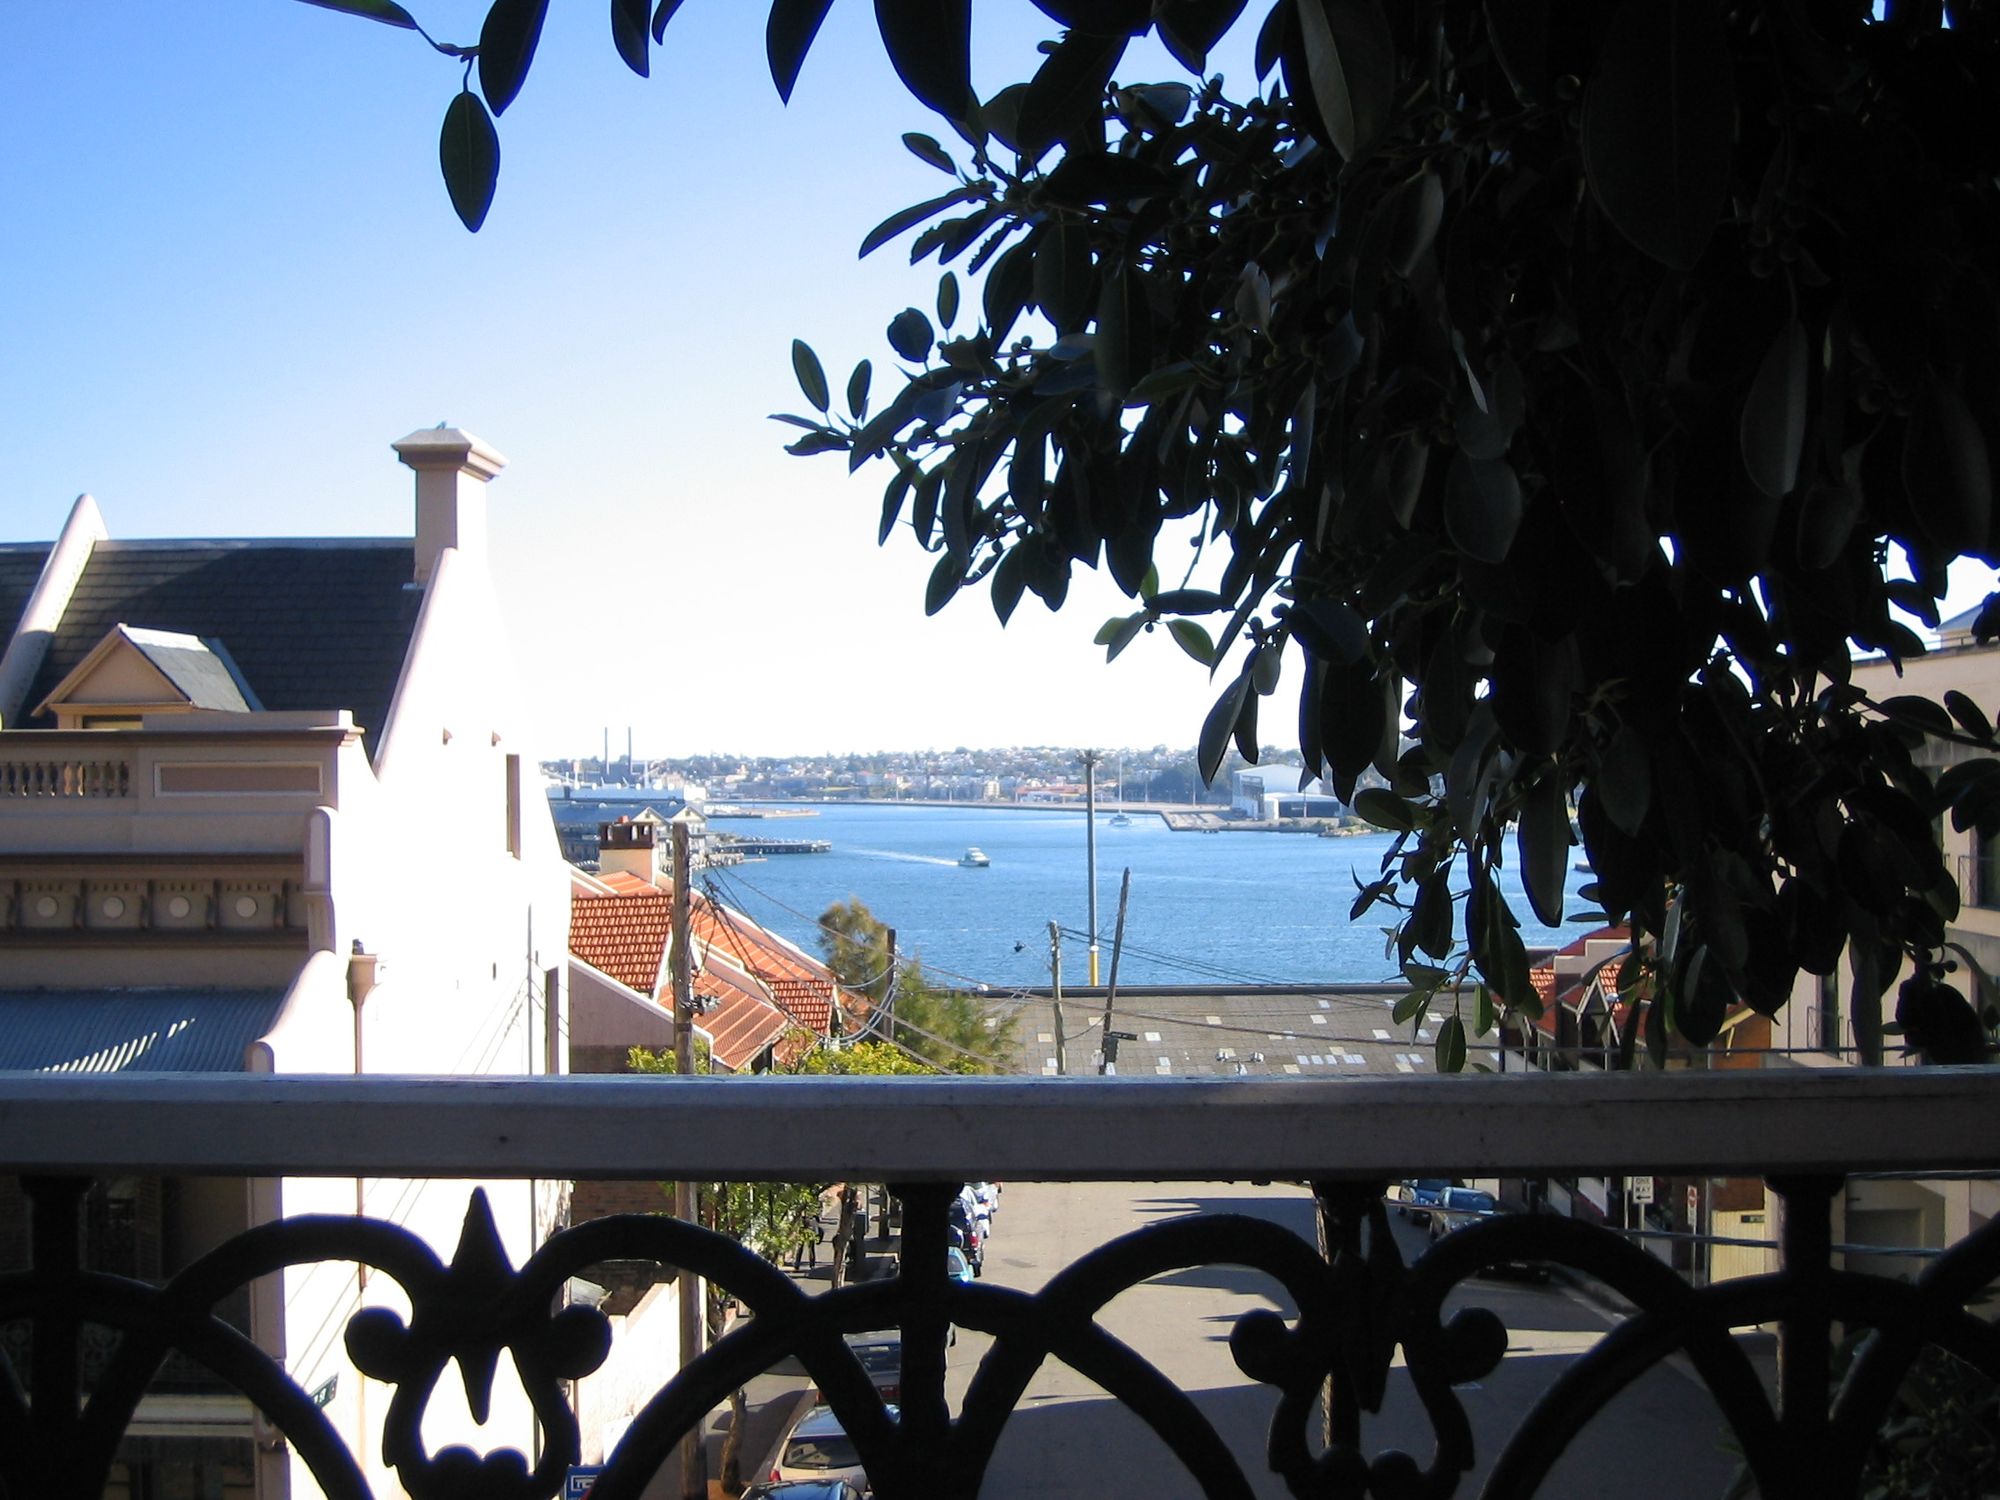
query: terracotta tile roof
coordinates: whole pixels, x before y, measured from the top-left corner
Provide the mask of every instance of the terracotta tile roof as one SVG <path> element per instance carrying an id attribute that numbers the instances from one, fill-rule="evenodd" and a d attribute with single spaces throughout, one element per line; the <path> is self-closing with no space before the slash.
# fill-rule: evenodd
<path id="1" fill-rule="evenodd" d="M 690 911 L 698 993 L 716 998 L 719 1006 L 700 1022 L 720 1060 L 734 1070 L 796 1026 L 823 1036 L 834 1026 L 836 1006 L 848 1024 L 865 1018 L 870 1009 L 865 998 L 840 991 L 826 966 L 734 910 L 697 894 Z M 571 951 L 576 957 L 650 998 L 659 998 L 669 978 L 667 959 L 671 930 L 672 892 L 622 870 L 597 878 L 606 895 L 573 883 Z"/>
<path id="2" fill-rule="evenodd" d="M 656 996 L 665 976 L 666 955 L 671 928 L 671 901 L 666 891 L 648 890 L 608 895 L 594 895 L 572 890 L 570 952 L 581 960 L 648 998 Z"/>
<path id="3" fill-rule="evenodd" d="M 779 1010 L 736 981 L 720 974 L 704 973 L 696 982 L 697 995 L 714 1001 L 714 1008 L 704 1013 L 697 1025 L 710 1039 L 712 1058 L 731 1071 L 744 1071 L 764 1049 L 781 1040 L 794 1026 Z"/>

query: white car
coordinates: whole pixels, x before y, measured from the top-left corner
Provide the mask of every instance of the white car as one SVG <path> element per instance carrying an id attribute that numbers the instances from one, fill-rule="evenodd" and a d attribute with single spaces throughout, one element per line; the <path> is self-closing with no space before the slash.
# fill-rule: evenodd
<path id="1" fill-rule="evenodd" d="M 855 1446 L 831 1407 L 816 1406 L 800 1419 L 786 1435 L 766 1480 L 770 1483 L 811 1479 L 845 1481 L 866 1492 L 870 1485 Z M 894 1405 L 886 1409 L 893 1420 L 899 1412 Z"/>

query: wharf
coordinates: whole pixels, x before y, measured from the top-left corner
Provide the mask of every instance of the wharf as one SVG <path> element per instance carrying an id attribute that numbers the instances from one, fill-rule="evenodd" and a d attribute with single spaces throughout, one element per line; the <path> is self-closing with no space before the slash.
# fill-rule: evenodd
<path id="1" fill-rule="evenodd" d="M 829 840 L 802 840 L 759 838 L 732 838 L 720 847 L 745 858 L 756 858 L 780 855 L 825 853 L 831 851 L 832 845 Z"/>

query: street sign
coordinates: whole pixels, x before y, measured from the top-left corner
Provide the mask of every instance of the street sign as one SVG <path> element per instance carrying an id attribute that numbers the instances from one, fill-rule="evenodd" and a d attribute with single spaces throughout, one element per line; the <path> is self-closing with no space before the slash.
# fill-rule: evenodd
<path id="1" fill-rule="evenodd" d="M 1135 1041 L 1139 1038 L 1136 1033 L 1118 1030 L 1107 1030 L 1105 1035 L 1109 1038 L 1121 1041 Z"/>
<path id="2" fill-rule="evenodd" d="M 1690 1226 L 1698 1225 L 1699 1216 L 1699 1191 L 1696 1185 L 1690 1184 L 1686 1191 L 1686 1202 L 1687 1218 Z"/>
<path id="3" fill-rule="evenodd" d="M 602 1471 L 602 1465 L 580 1465 L 568 1467 L 566 1474 L 563 1494 L 565 1500 L 585 1500 Z"/>
<path id="4" fill-rule="evenodd" d="M 1655 1202 L 1655 1179 L 1651 1176 L 1627 1178 L 1627 1189 L 1629 1201 L 1636 1205 L 1647 1205 Z"/>

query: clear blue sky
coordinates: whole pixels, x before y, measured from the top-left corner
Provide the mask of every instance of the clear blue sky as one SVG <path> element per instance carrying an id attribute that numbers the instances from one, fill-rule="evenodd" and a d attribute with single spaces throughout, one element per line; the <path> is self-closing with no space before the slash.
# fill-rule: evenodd
<path id="1" fill-rule="evenodd" d="M 789 108 L 780 106 L 763 64 L 762 3 L 687 0 L 643 82 L 611 50 L 604 0 L 556 0 L 528 88 L 503 119 L 500 194 L 479 236 L 459 227 L 436 172 L 436 134 L 458 70 L 412 35 L 290 1 L 17 0 L 0 9 L 0 518 L 0 539 L 49 538 L 77 492 L 94 493 L 118 536 L 408 534 L 411 484 L 386 445 L 441 420 L 478 432 L 513 461 L 492 489 L 494 569 L 512 614 L 515 654 L 549 754 L 584 754 L 632 724 L 641 753 L 778 752 L 1026 743 L 1191 744 L 1214 690 L 1161 631 L 1107 665 L 1090 639 L 1105 616 L 1129 608 L 1105 580 L 1080 578 L 1060 616 L 1027 599 L 1003 633 L 979 590 L 926 621 L 920 600 L 929 562 L 905 535 L 874 546 L 882 473 L 785 455 L 769 412 L 800 408 L 788 353 L 794 335 L 817 347 L 838 384 L 855 357 L 892 363 L 881 329 L 905 305 L 932 305 L 935 268 L 910 269 L 901 243 L 858 263 L 857 243 L 887 213 L 943 189 L 944 179 L 902 149 L 901 131 L 945 132 L 894 81 L 861 0 L 837 3 Z M 982 0 L 983 88 L 1026 76 L 1048 22 L 1024 0 Z M 412 0 L 433 35 L 474 41 L 483 2 Z M 1289 739 L 1290 693 L 1281 686 L 1264 733 Z M 1235 38 L 1216 64 L 1247 84 L 1246 40 Z"/>
<path id="2" fill-rule="evenodd" d="M 926 621 L 921 596 L 929 562 L 906 536 L 874 545 L 883 474 L 785 454 L 769 412 L 801 408 L 788 353 L 794 335 L 816 346 L 839 382 L 856 357 L 891 363 L 882 328 L 904 305 L 932 306 L 935 268 L 912 270 L 901 246 L 857 262 L 860 238 L 887 213 L 944 189 L 945 178 L 904 151 L 901 132 L 941 128 L 896 85 L 859 0 L 837 3 L 788 109 L 778 102 L 763 61 L 762 11 L 744 0 L 687 0 L 643 82 L 611 50 L 603 0 L 556 0 L 528 88 L 501 122 L 501 189 L 480 235 L 460 228 L 436 173 L 436 134 L 458 70 L 411 34 L 285 0 L 21 4 L 0 11 L 0 182 L 5 360 L 0 365 L 0 538 L 51 537 L 76 493 L 95 494 L 115 536 L 395 534 L 410 527 L 410 481 L 386 445 L 441 419 L 480 434 L 513 461 L 492 489 L 494 566 L 509 603 L 521 671 L 551 753 L 584 753 L 632 723 L 641 753 L 804 751 L 1022 743 L 1191 744 L 1212 691 L 1161 631 L 1107 667 L 1091 635 L 1123 602 L 1109 586 L 1077 587 L 1059 617 L 1029 599 L 1003 633 L 980 591 Z M 1030 71 L 1046 19 L 1020 1 L 991 4 L 988 87 Z M 410 0 L 433 35 L 474 41 L 482 3 Z"/>

